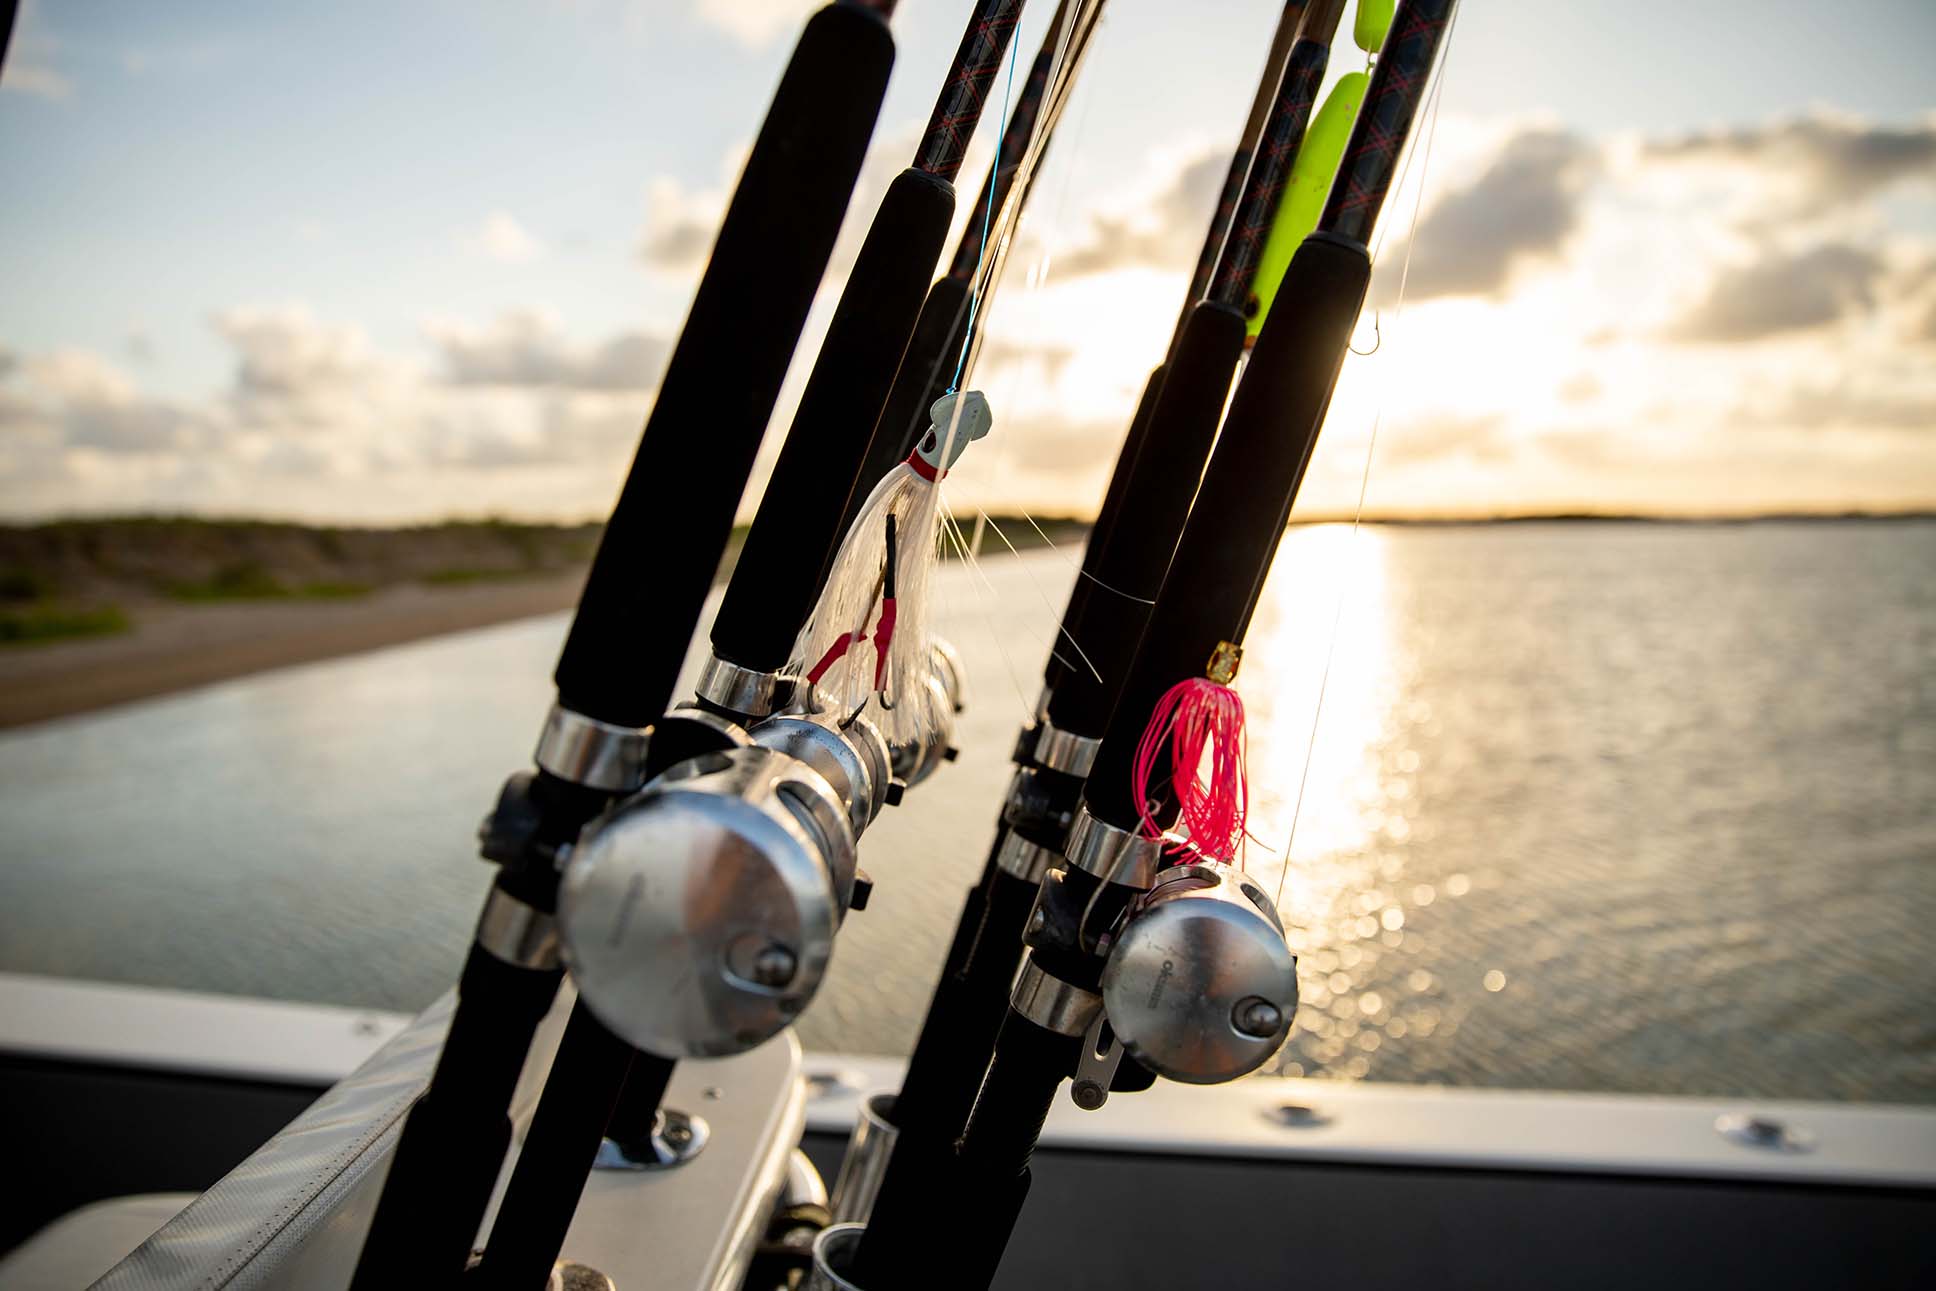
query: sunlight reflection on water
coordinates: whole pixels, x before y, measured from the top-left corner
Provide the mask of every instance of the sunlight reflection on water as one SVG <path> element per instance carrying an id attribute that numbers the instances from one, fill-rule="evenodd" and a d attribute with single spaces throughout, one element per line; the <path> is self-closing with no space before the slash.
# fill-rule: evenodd
<path id="1" fill-rule="evenodd" d="M 1434 529 L 1319 527 L 1289 533 L 1251 632 L 1239 685 L 1250 714 L 1253 871 L 1280 899 L 1300 964 L 1302 1008 L 1278 1069 L 1333 1077 L 1664 1092 L 1936 1101 L 1936 592 L 1936 522 L 1737 526 L 1537 525 Z M 419 1008 L 453 981 L 486 881 L 472 834 L 502 775 L 528 760 L 564 622 L 556 616 L 271 674 L 0 737 L 0 967 L 288 998 Z M 1017 726 L 1033 703 L 1046 633 L 1073 567 L 1065 551 L 988 563 L 980 580 L 949 570 L 937 590 L 976 684 L 958 761 L 869 829 L 862 858 L 879 883 L 870 909 L 846 922 L 826 985 L 799 1029 L 810 1048 L 905 1053 L 917 1029 L 964 891 L 983 864 Z M 1283 860 L 1308 749 L 1312 755 L 1287 869 Z"/>

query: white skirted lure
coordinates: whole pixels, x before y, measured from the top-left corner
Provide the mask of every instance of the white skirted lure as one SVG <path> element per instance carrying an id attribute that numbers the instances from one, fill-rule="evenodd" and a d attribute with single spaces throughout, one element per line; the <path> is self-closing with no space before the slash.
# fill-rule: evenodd
<path id="1" fill-rule="evenodd" d="M 944 395 L 930 409 L 930 428 L 905 460 L 886 475 L 871 492 L 841 544 L 816 608 L 796 643 L 792 670 L 813 682 L 824 706 L 849 714 L 865 709 L 891 742 L 904 743 L 930 736 L 942 723 L 927 682 L 933 668 L 928 599 L 939 540 L 939 482 L 971 443 L 988 435 L 993 417 L 985 394 L 972 390 Z M 872 626 L 872 649 L 861 648 Z"/>

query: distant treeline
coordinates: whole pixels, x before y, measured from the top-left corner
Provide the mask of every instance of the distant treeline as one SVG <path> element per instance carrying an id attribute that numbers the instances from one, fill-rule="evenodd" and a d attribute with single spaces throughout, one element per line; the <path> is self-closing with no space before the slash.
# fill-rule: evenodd
<path id="1" fill-rule="evenodd" d="M 452 585 L 566 574 L 589 562 L 601 532 L 599 524 L 551 525 L 492 519 L 391 528 L 318 526 L 258 520 L 156 516 L 63 520 L 31 525 L 0 525 L 0 605 L 97 606 L 120 602 L 354 597 L 397 584 Z M 994 515 L 979 544 L 982 557 L 1044 544 L 1079 541 L 1087 525 L 1073 520 Z M 724 567 L 729 569 L 743 535 L 743 527 L 734 531 Z M 972 538 L 976 522 L 972 517 L 961 522 L 964 535 Z"/>
<path id="2" fill-rule="evenodd" d="M 147 516 L 59 521 L 36 525 L 0 527 L 0 600 L 16 603 L 40 601 L 93 604 L 117 600 L 203 601 L 284 597 L 352 597 L 398 583 L 451 584 L 542 575 L 576 568 L 588 560 L 598 537 L 598 527 L 534 525 L 490 520 L 387 529 L 312 526 L 279 522 Z"/>

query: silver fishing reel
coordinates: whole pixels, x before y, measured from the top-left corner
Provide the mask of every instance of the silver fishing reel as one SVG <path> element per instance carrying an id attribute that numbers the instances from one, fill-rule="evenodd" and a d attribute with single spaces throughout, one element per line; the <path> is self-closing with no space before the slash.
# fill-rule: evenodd
<path id="1" fill-rule="evenodd" d="M 749 734 L 755 744 L 793 756 L 819 772 L 846 806 L 847 821 L 857 839 L 889 801 L 894 776 L 890 747 L 876 725 L 863 716 L 844 721 L 836 714 L 824 712 L 786 712 L 767 719 L 752 727 Z"/>
<path id="2" fill-rule="evenodd" d="M 968 700 L 967 675 L 964 663 L 957 649 L 945 639 L 936 636 L 931 644 L 936 679 L 941 682 L 948 704 L 948 711 L 956 715 L 966 710 Z"/>
<path id="3" fill-rule="evenodd" d="M 931 649 L 932 671 L 926 682 L 927 694 L 921 699 L 930 705 L 936 718 L 934 729 L 926 738 L 892 746 L 893 773 L 910 787 L 930 777 L 944 762 L 955 758 L 956 717 L 966 707 L 966 674 L 961 658 L 955 648 L 944 640 L 936 639 Z"/>
<path id="4" fill-rule="evenodd" d="M 674 766 L 588 827 L 572 851 L 561 881 L 557 917 L 565 959 L 585 1004 L 612 1031 L 641 1050 L 670 1059 L 743 1053 L 773 1036 L 800 1015 L 821 982 L 855 877 L 855 841 L 845 804 L 825 778 L 804 761 L 772 749 L 755 746 L 703 754 Z"/>
<path id="5" fill-rule="evenodd" d="M 1193 1084 L 1223 1083 L 1256 1070 L 1278 1051 L 1289 1035 L 1298 1000 L 1296 962 L 1269 897 L 1232 865 L 1208 861 L 1167 870 L 1130 913 L 1110 952 L 1102 978 L 1105 1015 L 1118 1041 L 1144 1066 L 1167 1078 Z"/>

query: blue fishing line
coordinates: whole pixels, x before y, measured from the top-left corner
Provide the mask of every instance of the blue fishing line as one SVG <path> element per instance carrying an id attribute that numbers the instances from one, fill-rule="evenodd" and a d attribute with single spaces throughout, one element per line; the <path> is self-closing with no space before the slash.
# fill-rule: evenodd
<path id="1" fill-rule="evenodd" d="M 971 293 L 966 330 L 956 369 L 946 393 L 952 394 L 957 392 L 972 341 L 981 291 L 979 282 L 987 251 L 1000 166 L 1001 137 L 998 132 L 996 159 L 990 177 L 988 199 L 984 213 L 984 223 L 975 272 L 976 287 Z M 1013 77 L 1020 45 L 1019 30 L 1011 35 L 1011 46 L 1000 119 L 1005 124 L 1008 117 Z"/>

